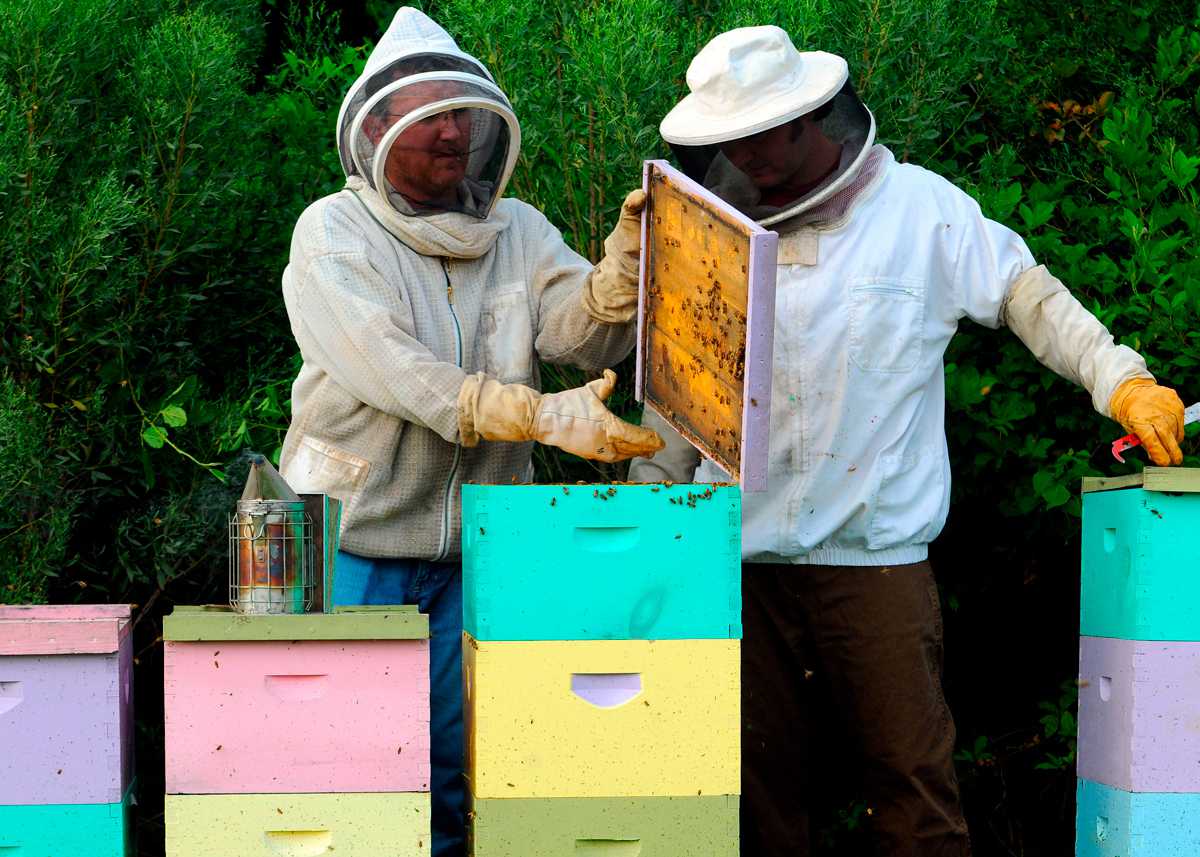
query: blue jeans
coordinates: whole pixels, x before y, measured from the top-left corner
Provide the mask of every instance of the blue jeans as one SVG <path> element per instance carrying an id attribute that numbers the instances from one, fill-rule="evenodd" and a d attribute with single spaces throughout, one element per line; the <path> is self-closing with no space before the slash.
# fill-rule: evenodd
<path id="1" fill-rule="evenodd" d="M 461 659 L 462 609 L 461 564 L 402 559 L 373 559 L 338 551 L 333 600 L 336 605 L 416 604 L 421 612 L 428 614 L 431 634 L 430 653 L 432 857 L 463 857 L 465 832 L 464 820 L 463 735 Z"/>

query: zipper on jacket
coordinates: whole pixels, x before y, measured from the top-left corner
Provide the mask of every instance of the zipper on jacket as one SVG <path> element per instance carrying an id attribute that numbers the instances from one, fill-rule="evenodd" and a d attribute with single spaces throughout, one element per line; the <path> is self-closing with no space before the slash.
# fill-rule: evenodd
<path id="1" fill-rule="evenodd" d="M 851 287 L 851 293 L 888 294 L 901 294 L 911 297 L 919 297 L 918 291 L 914 287 L 897 284 L 874 283 L 872 284 L 865 284 Z"/>
<path id="2" fill-rule="evenodd" d="M 451 491 L 461 457 L 462 445 L 456 443 L 451 470 L 447 480 L 444 492 L 441 541 L 436 561 L 442 561 L 448 552 L 451 527 L 450 518 L 452 505 L 451 498 Z M 447 305 L 453 322 L 455 334 L 455 364 L 461 368 L 463 364 L 463 352 L 461 328 L 453 304 L 453 287 L 450 277 L 450 260 L 444 257 L 441 261 L 446 282 Z"/>

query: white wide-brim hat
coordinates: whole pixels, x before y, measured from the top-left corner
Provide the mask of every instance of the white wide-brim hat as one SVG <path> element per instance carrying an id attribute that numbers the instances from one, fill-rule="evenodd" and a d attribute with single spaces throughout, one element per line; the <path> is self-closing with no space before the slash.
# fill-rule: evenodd
<path id="1" fill-rule="evenodd" d="M 840 91 L 848 79 L 848 66 L 843 58 L 823 51 L 798 52 L 785 31 L 773 25 L 733 29 L 715 37 L 696 55 L 685 75 L 690 92 L 664 117 L 660 125 L 661 136 L 670 144 L 696 146 L 724 142 L 758 133 L 820 108 Z"/>

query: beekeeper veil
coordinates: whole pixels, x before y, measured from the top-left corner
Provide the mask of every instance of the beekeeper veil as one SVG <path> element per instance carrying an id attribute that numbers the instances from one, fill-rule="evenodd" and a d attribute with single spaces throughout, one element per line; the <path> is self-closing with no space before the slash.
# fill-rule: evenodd
<path id="1" fill-rule="evenodd" d="M 853 181 L 875 140 L 875 119 L 852 90 L 845 60 L 828 52 L 797 52 L 786 32 L 775 26 L 737 28 L 714 37 L 695 57 L 686 73 L 690 93 L 666 115 L 660 126 L 661 135 L 670 144 L 685 173 L 764 226 L 796 216 L 826 200 Z"/>
<path id="2" fill-rule="evenodd" d="M 451 211 L 486 218 L 503 192 L 517 159 L 520 142 L 519 126 L 508 99 L 479 60 L 461 51 L 451 37 L 437 24 L 417 9 L 402 7 L 368 59 L 364 71 L 344 98 L 338 120 L 337 139 L 340 161 L 347 176 L 360 176 L 383 202 L 403 215 L 422 216 Z"/>

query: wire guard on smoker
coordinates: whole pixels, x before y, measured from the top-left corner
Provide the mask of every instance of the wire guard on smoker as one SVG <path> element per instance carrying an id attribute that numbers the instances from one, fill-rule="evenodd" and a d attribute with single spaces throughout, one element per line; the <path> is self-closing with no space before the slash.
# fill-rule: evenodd
<path id="1" fill-rule="evenodd" d="M 286 614 L 307 612 L 313 605 L 315 564 L 312 520 L 303 508 L 305 503 L 285 500 L 241 500 L 229 521 L 229 600 L 232 607 L 244 613 L 257 614 Z"/>

